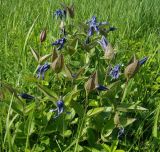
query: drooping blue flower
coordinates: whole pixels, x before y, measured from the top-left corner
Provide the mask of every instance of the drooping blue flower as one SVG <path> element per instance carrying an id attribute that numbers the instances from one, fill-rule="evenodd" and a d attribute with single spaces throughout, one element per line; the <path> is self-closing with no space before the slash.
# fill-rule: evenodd
<path id="1" fill-rule="evenodd" d="M 58 16 L 62 21 L 63 16 L 65 19 L 66 15 L 66 11 L 64 10 L 59 9 L 54 12 L 54 17 L 55 15 L 58 20 Z"/>
<path id="2" fill-rule="evenodd" d="M 107 40 L 103 35 L 100 41 L 97 42 L 101 45 L 101 46 L 103 49 L 104 50 L 107 48 L 108 42 Z"/>
<path id="3" fill-rule="evenodd" d="M 63 38 L 59 39 L 52 43 L 53 46 L 59 45 L 58 46 L 57 50 L 61 50 L 63 47 L 66 41 L 66 38 Z"/>
<path id="4" fill-rule="evenodd" d="M 139 62 L 138 62 L 140 66 L 142 65 L 147 61 L 148 57 L 144 57 L 143 59 L 139 60 Z"/>
<path id="5" fill-rule="evenodd" d="M 99 35 L 99 26 L 104 25 L 108 25 L 108 22 L 100 22 L 98 23 L 95 16 L 94 15 L 91 19 L 91 21 L 90 19 L 87 23 L 89 26 L 88 35 L 89 37 L 93 35 L 94 33 L 94 31 L 98 33 Z"/>
<path id="6" fill-rule="evenodd" d="M 64 108 L 64 102 L 62 100 L 58 100 L 56 104 L 57 108 L 55 109 L 51 109 L 50 112 L 57 112 L 56 116 L 53 118 L 55 118 L 59 117 L 62 112 L 63 114 Z"/>
<path id="7" fill-rule="evenodd" d="M 30 95 L 25 93 L 22 93 L 18 95 L 22 97 L 21 98 L 25 99 L 30 100 L 34 99 L 34 97 Z"/>
<path id="8" fill-rule="evenodd" d="M 113 79 L 118 79 L 120 70 L 120 65 L 119 64 L 117 65 L 112 69 L 111 68 L 110 75 L 112 78 Z"/>
<path id="9" fill-rule="evenodd" d="M 115 27 L 111 27 L 110 26 L 109 31 L 114 31 L 118 29 Z"/>
<path id="10" fill-rule="evenodd" d="M 99 29 L 97 21 L 95 16 L 94 15 L 90 21 L 88 21 L 89 27 L 88 36 L 92 36 L 94 32 L 94 31 L 99 32 Z"/>
<path id="11" fill-rule="evenodd" d="M 96 86 L 96 89 L 100 91 L 104 91 L 109 90 L 108 88 L 104 86 L 99 84 L 99 85 Z"/>
<path id="12" fill-rule="evenodd" d="M 124 134 L 124 128 L 122 126 L 120 129 L 119 127 L 118 135 L 118 139 L 120 139 Z"/>
<path id="13" fill-rule="evenodd" d="M 40 78 L 42 76 L 43 81 L 44 79 L 44 75 L 46 71 L 50 68 L 50 64 L 46 63 L 44 65 L 40 65 L 37 70 L 37 78 Z"/>

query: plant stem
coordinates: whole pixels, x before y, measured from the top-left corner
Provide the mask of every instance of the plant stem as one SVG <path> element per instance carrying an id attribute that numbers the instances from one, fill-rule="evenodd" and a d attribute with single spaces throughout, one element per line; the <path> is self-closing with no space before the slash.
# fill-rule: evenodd
<path id="1" fill-rule="evenodd" d="M 125 84 L 125 85 L 122 98 L 121 101 L 121 103 L 123 103 L 127 94 L 128 86 L 128 80 Z"/>
<path id="2" fill-rule="evenodd" d="M 82 131 L 84 127 L 84 123 L 86 115 L 88 104 L 88 94 L 86 91 L 86 95 L 85 106 L 84 114 L 79 128 L 78 131 L 78 135 L 76 143 L 74 152 L 78 152 L 78 148 L 77 150 L 78 147 L 78 144 L 79 140 L 82 135 Z"/>

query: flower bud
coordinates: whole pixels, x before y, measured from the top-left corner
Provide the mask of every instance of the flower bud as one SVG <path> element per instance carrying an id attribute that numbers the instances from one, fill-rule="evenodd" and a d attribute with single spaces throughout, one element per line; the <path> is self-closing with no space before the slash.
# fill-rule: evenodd
<path id="1" fill-rule="evenodd" d="M 70 17 L 73 18 L 74 18 L 74 5 L 72 4 L 71 6 L 67 7 L 68 12 Z"/>
<path id="2" fill-rule="evenodd" d="M 57 52 L 56 52 L 55 48 L 53 48 L 52 57 L 52 62 L 56 61 L 55 60 L 58 56 Z"/>
<path id="3" fill-rule="evenodd" d="M 85 89 L 87 93 L 88 91 L 88 93 L 93 90 L 95 89 L 98 84 L 98 75 L 97 71 L 93 73 L 85 84 Z"/>
<path id="4" fill-rule="evenodd" d="M 104 51 L 104 55 L 106 59 L 111 60 L 114 58 L 115 54 L 115 52 L 110 43 L 106 46 L 106 47 Z"/>
<path id="5" fill-rule="evenodd" d="M 41 43 L 45 41 L 46 40 L 46 36 L 47 36 L 46 30 L 43 30 L 40 35 L 40 41 Z"/>
<path id="6" fill-rule="evenodd" d="M 64 61 L 63 56 L 62 54 L 58 56 L 51 65 L 52 69 L 57 73 L 61 72 L 62 69 L 64 65 Z"/>
<path id="7" fill-rule="evenodd" d="M 134 55 L 130 62 L 130 64 L 126 67 L 124 72 L 125 76 L 127 79 L 127 81 L 134 76 L 137 71 L 139 66 L 138 65 L 138 61 L 135 56 L 136 55 Z"/>
<path id="8" fill-rule="evenodd" d="M 103 35 L 100 41 L 97 42 L 100 44 L 104 51 L 104 55 L 106 59 L 111 60 L 114 58 L 115 54 L 115 52 L 111 45 Z"/>
<path id="9" fill-rule="evenodd" d="M 40 35 L 40 41 L 41 43 L 45 41 L 46 39 L 46 30 L 43 30 Z"/>
<path id="10" fill-rule="evenodd" d="M 61 21 L 59 28 L 62 30 L 65 28 L 65 22 L 63 21 Z"/>

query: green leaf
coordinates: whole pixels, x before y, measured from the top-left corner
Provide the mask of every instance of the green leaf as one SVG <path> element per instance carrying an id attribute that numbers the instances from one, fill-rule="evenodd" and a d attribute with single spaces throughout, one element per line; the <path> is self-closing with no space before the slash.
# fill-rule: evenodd
<path id="1" fill-rule="evenodd" d="M 88 31 L 88 25 L 82 22 L 79 22 L 78 24 L 80 29 L 82 30 L 82 29 L 86 31 L 87 29 Z"/>
<path id="2" fill-rule="evenodd" d="M 2 82 L 1 82 L 4 87 L 5 88 L 13 95 L 18 99 L 20 105 L 21 104 L 23 107 L 23 101 L 19 98 L 18 93 L 19 92 L 15 89 L 9 84 L 5 82 L 6 83 Z"/>
<path id="3" fill-rule="evenodd" d="M 39 89 L 41 91 L 47 96 L 55 99 L 58 100 L 58 97 L 56 93 L 55 93 L 51 90 L 39 84 L 37 84 L 37 86 Z"/>
<path id="4" fill-rule="evenodd" d="M 75 49 L 75 48 L 71 46 L 68 46 L 66 47 L 69 54 L 72 55 L 74 54 L 76 50 Z"/>
<path id="5" fill-rule="evenodd" d="M 13 101 L 11 106 L 12 110 L 13 110 L 20 115 L 23 115 L 23 106 L 20 104 L 14 101 Z M 4 100 L 4 103 L 8 105 L 9 106 L 10 105 L 10 101 L 8 100 Z"/>
<path id="6" fill-rule="evenodd" d="M 125 112 L 134 111 L 144 111 L 149 110 L 145 108 L 137 105 L 139 102 L 132 105 L 130 104 L 121 104 L 121 106 L 118 106 L 117 109 L 119 111 Z"/>
<path id="7" fill-rule="evenodd" d="M 84 109 L 82 105 L 80 103 L 76 102 L 72 101 L 74 102 L 71 102 L 71 105 L 74 109 L 77 114 L 81 117 L 84 115 Z"/>
<path id="8" fill-rule="evenodd" d="M 66 76 L 70 79 L 74 78 L 72 77 L 72 73 L 69 67 L 67 66 L 69 65 L 64 65 L 64 68 Z"/>
<path id="9" fill-rule="evenodd" d="M 35 102 L 33 102 L 31 103 L 24 108 L 24 114 L 27 114 L 34 109 L 36 105 Z"/>
<path id="10" fill-rule="evenodd" d="M 105 110 L 103 111 L 108 112 L 112 112 L 113 110 L 113 108 L 111 107 L 105 107 Z"/>
<path id="11" fill-rule="evenodd" d="M 96 107 L 98 107 L 99 106 L 98 101 L 94 100 L 89 100 L 89 106 Z"/>
<path id="12" fill-rule="evenodd" d="M 70 137 L 72 133 L 72 131 L 71 130 L 67 130 L 63 132 L 63 137 Z"/>
<path id="13" fill-rule="evenodd" d="M 112 119 L 110 120 L 106 120 L 105 122 L 105 126 L 103 127 L 101 137 L 102 135 L 104 142 L 105 140 L 105 138 L 110 136 L 112 132 L 115 127 L 114 120 Z"/>
<path id="14" fill-rule="evenodd" d="M 77 72 L 76 77 L 77 78 L 83 73 L 84 73 L 86 66 L 81 67 Z"/>
<path id="15" fill-rule="evenodd" d="M 96 139 L 97 141 L 96 137 L 96 134 L 92 128 L 87 128 L 87 140 L 90 145 L 93 146 L 96 144 Z"/>
<path id="16" fill-rule="evenodd" d="M 25 122 L 25 126 L 24 130 L 26 135 L 29 136 L 34 132 L 34 128 L 35 124 L 34 119 L 34 114 L 35 113 L 31 112 L 28 117 L 27 121 Z"/>
<path id="17" fill-rule="evenodd" d="M 49 145 L 50 140 L 49 137 L 44 136 L 40 139 L 41 143 L 42 144 Z"/>
<path id="18" fill-rule="evenodd" d="M 155 116 L 154 121 L 154 125 L 152 131 L 153 137 L 157 137 L 158 127 L 158 120 L 160 112 L 160 102 L 158 106 L 159 107 L 157 107 Z"/>
<path id="19" fill-rule="evenodd" d="M 45 61 L 52 56 L 52 54 L 48 54 L 43 56 L 39 59 L 39 62 L 40 64 Z"/>
<path id="20" fill-rule="evenodd" d="M 30 47 L 32 53 L 36 61 L 39 62 L 39 55 L 35 50 Z"/>
<path id="21" fill-rule="evenodd" d="M 117 148 L 118 144 L 118 140 L 114 140 L 116 141 L 113 141 L 113 143 L 111 147 L 111 152 L 115 152 Z"/>
<path id="22" fill-rule="evenodd" d="M 105 144 L 100 145 L 104 148 L 105 152 L 111 152 L 111 150 L 109 146 Z"/>
<path id="23" fill-rule="evenodd" d="M 42 80 L 41 83 L 42 85 L 47 86 L 49 85 L 48 81 Z"/>
<path id="24" fill-rule="evenodd" d="M 84 152 L 100 152 L 100 150 L 93 147 L 90 147 L 84 146 Z"/>
<path id="25" fill-rule="evenodd" d="M 133 123 L 136 119 L 134 118 L 120 118 L 120 121 L 121 125 L 125 127 Z"/>
<path id="26" fill-rule="evenodd" d="M 64 101 L 66 106 L 70 105 L 71 101 L 78 96 L 80 91 L 76 89 L 78 88 L 77 87 L 76 85 L 72 91 L 67 93 L 64 97 Z"/>
<path id="27" fill-rule="evenodd" d="M 135 104 L 128 107 L 129 110 L 133 110 L 144 111 L 149 110 L 145 108 L 137 105 L 137 104 L 140 102 L 136 103 Z"/>
<path id="28" fill-rule="evenodd" d="M 98 108 L 94 108 L 90 110 L 87 112 L 87 116 L 90 117 L 100 113 L 105 110 L 105 107 L 100 107 Z"/>
<path id="29" fill-rule="evenodd" d="M 127 97 L 127 96 L 131 90 L 134 82 L 132 78 L 128 83 L 126 83 L 124 87 L 125 87 L 124 90 L 124 92 L 121 100 L 122 104 L 124 101 Z"/>

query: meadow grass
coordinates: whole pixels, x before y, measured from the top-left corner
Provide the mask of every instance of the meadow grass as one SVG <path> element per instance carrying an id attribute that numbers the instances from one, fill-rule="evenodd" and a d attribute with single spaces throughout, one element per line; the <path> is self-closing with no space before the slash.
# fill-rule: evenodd
<path id="1" fill-rule="evenodd" d="M 130 103 L 134 101 L 147 109 L 147 112 L 138 112 L 134 115 L 137 119 L 135 123 L 127 127 L 126 132 L 127 136 L 120 148 L 126 151 L 160 151 L 159 144 L 160 146 L 160 116 L 159 112 L 160 108 L 160 6 L 160 0 L 103 0 L 77 0 L 71 1 L 67 0 L 66 3 L 74 2 L 75 8 L 75 17 L 73 22 L 77 25 L 82 21 L 86 21 L 94 15 L 98 18 L 99 21 L 107 21 L 117 28 L 117 31 L 111 34 L 108 39 L 113 45 L 116 48 L 118 57 L 116 63 L 126 64 L 132 55 L 135 54 L 140 58 L 148 55 L 149 59 L 143 68 L 135 77 L 131 82 L 129 87 L 130 91 L 125 97 L 126 102 Z M 1 80 L 7 82 L 17 89 L 32 93 L 32 90 L 36 91 L 32 84 L 26 81 L 26 77 L 32 75 L 36 67 L 36 63 L 30 52 L 30 46 L 37 49 L 43 55 L 50 53 L 51 49 L 47 44 L 49 44 L 57 38 L 58 33 L 57 29 L 58 25 L 53 17 L 53 12 L 58 8 L 60 8 L 60 1 L 50 0 L 6 0 L 1 2 L 1 30 L 0 35 L 1 39 L 0 52 L 0 64 Z M 0 113 L 0 139 L 1 151 L 7 147 L 9 147 L 9 151 L 14 151 L 14 137 L 11 133 L 12 124 L 17 120 L 19 114 L 14 114 L 11 107 L 14 97 L 10 95 L 10 101 L 8 101 L 8 110 L 1 108 Z M 41 46 L 39 43 L 39 35 L 42 29 L 47 28 L 47 41 L 45 46 Z M 31 123 L 33 117 L 31 112 L 26 121 L 29 127 L 27 129 L 28 135 L 24 147 L 28 148 L 28 142 L 30 133 L 33 129 Z M 77 141 L 70 139 L 70 146 L 74 145 Z M 3 108 L 2 102 L 0 104 Z M 59 152 L 61 148 L 59 145 Z"/>

